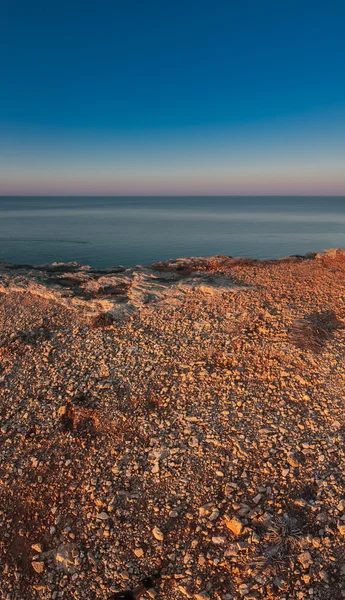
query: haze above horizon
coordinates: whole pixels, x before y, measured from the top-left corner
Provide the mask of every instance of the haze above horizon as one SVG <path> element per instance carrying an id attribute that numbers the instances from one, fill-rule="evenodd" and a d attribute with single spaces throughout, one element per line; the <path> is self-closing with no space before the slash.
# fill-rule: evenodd
<path id="1" fill-rule="evenodd" d="M 214 2 L 197 1 L 166 3 L 155 0 L 127 3 L 101 1 L 97 3 L 61 0 L 59 4 L 35 0 L 31 2 L 4 0 L 0 8 L 0 63 L 2 78 L 0 101 L 0 195 L 345 195 L 345 4 L 339 0 L 327 3 L 291 0 L 287 6 L 271 1 Z"/>

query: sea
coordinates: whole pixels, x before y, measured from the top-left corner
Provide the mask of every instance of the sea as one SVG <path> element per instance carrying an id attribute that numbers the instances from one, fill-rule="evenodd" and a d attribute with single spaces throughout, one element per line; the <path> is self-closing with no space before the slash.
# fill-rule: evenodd
<path id="1" fill-rule="evenodd" d="M 19 264 L 37 264 L 74 261 L 97 268 L 103 268 L 119 265 L 127 266 L 145 265 L 178 257 L 224 255 L 271 259 L 292 255 L 303 255 L 309 252 L 318 252 L 331 247 L 345 247 L 345 197 L 284 197 L 280 196 L 236 197 L 195 197 L 84 197 L 0 196 L 0 259 Z"/>

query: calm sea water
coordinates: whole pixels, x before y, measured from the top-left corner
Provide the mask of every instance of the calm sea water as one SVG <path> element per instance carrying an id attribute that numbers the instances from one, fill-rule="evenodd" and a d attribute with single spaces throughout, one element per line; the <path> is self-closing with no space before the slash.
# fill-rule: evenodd
<path id="1" fill-rule="evenodd" d="M 304 254 L 310 251 L 319 251 L 331 247 L 345 247 L 345 197 L 87 197 L 0 197 L 0 258 L 13 262 L 34 264 L 56 261 L 76 261 L 96 267 L 105 267 L 121 264 L 129 267 L 138 264 L 148 265 L 155 261 L 178 257 L 221 254 L 262 258 L 275 258 L 293 254 Z"/>

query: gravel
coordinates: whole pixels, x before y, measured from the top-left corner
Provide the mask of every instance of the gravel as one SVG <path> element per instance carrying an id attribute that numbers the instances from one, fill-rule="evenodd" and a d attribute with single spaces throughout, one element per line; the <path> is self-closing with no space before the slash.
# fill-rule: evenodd
<path id="1" fill-rule="evenodd" d="M 101 274 L 77 265 L 30 268 L 0 265 L 0 569 L 0 596 L 10 600 L 105 599 L 114 591 L 130 587 L 157 568 L 162 568 L 162 582 L 156 598 L 236 599 L 338 599 L 345 597 L 345 472 L 345 428 L 344 251 L 334 250 L 323 254 L 272 261 L 256 261 L 223 257 L 181 259 L 143 268 Z"/>

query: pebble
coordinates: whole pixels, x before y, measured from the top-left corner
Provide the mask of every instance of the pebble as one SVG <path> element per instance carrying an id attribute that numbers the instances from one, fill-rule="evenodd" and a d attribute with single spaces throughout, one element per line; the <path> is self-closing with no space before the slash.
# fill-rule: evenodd
<path id="1" fill-rule="evenodd" d="M 220 512 L 219 510 L 215 508 L 212 512 L 209 518 L 210 521 L 215 521 L 219 516 Z"/>
<path id="2" fill-rule="evenodd" d="M 97 517 L 95 517 L 99 520 L 105 520 L 109 519 L 109 515 L 105 512 L 100 512 L 102 513 L 97 514 Z"/>
<path id="3" fill-rule="evenodd" d="M 233 534 L 237 536 L 241 534 L 243 530 L 243 525 L 241 521 L 238 518 L 234 517 L 232 518 L 226 515 L 225 516 L 225 522 L 226 526 Z"/>
<path id="4" fill-rule="evenodd" d="M 337 525 L 338 531 L 339 531 L 341 535 L 345 535 L 345 524 L 343 523 L 338 523 Z"/>
<path id="5" fill-rule="evenodd" d="M 194 594 L 194 596 L 195 600 L 208 600 L 210 597 L 209 593 L 205 590 Z"/>
<path id="6" fill-rule="evenodd" d="M 44 572 L 45 568 L 45 563 L 42 561 L 34 561 L 31 563 L 33 568 L 37 573 L 41 574 Z"/>
<path id="7" fill-rule="evenodd" d="M 163 541 L 164 537 L 164 535 L 162 531 L 156 526 L 155 526 L 152 531 L 153 536 L 159 541 Z"/>
<path id="8" fill-rule="evenodd" d="M 181 593 L 188 598 L 192 598 L 193 597 L 188 591 L 186 587 L 182 585 L 178 585 L 178 588 Z"/>
<path id="9" fill-rule="evenodd" d="M 308 551 L 304 551 L 306 552 L 301 553 L 298 557 L 299 562 L 301 563 L 304 569 L 308 569 L 313 563 L 312 557 Z"/>

